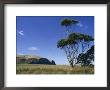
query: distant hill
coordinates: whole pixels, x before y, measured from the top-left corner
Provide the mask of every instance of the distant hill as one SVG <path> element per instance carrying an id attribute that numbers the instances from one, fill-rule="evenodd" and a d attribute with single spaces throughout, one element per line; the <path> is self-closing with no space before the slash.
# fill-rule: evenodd
<path id="1" fill-rule="evenodd" d="M 19 64 L 45 64 L 52 65 L 56 65 L 54 60 L 49 60 L 49 59 L 38 56 L 34 55 L 17 55 L 16 58 L 16 63 Z"/>

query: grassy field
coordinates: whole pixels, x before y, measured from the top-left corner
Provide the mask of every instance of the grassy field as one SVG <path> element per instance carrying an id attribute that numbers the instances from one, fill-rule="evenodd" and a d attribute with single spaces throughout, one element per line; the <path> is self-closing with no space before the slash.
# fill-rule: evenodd
<path id="1" fill-rule="evenodd" d="M 74 66 L 74 68 L 69 67 L 71 66 L 65 65 L 45 65 L 31 64 L 17 64 L 16 70 L 16 74 L 94 74 L 94 67 L 86 67 Z"/>

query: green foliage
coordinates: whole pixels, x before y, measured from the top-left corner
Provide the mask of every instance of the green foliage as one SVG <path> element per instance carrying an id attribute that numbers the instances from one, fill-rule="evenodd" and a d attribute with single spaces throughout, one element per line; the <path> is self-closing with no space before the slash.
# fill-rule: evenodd
<path id="1" fill-rule="evenodd" d="M 71 33 L 68 38 L 70 38 L 72 40 L 78 41 L 82 41 L 82 40 L 86 42 L 89 42 L 94 40 L 91 36 L 83 34 L 77 33 Z"/>
<path id="2" fill-rule="evenodd" d="M 84 35 L 84 41 L 87 42 L 95 40 L 91 37 L 92 36 L 87 35 Z"/>
<path id="3" fill-rule="evenodd" d="M 62 27 L 63 26 L 67 26 L 65 27 L 70 26 L 73 24 L 77 24 L 78 22 L 78 21 L 70 19 L 63 19 L 61 22 Z"/>
<path id="4" fill-rule="evenodd" d="M 82 66 L 86 66 L 91 65 L 91 62 L 94 61 L 94 46 L 93 46 L 85 53 L 83 53 L 79 54 L 78 58 L 77 59 L 77 63 L 81 63 Z"/>
<path id="5" fill-rule="evenodd" d="M 77 59 L 79 64 L 80 62 L 82 66 L 88 66 L 91 62 L 88 60 L 86 59 L 88 58 L 87 55 L 88 54 L 85 54 L 81 53 L 80 55 L 79 53 L 78 59 Z"/>
<path id="6" fill-rule="evenodd" d="M 69 45 L 73 44 L 77 44 L 77 42 L 79 38 L 78 36 L 80 36 L 76 33 L 71 33 L 68 37 L 68 43 Z"/>
<path id="7" fill-rule="evenodd" d="M 86 55 L 87 54 L 89 60 L 94 61 L 94 45 L 87 51 Z"/>
<path id="8" fill-rule="evenodd" d="M 62 48 L 68 44 L 66 39 L 62 39 L 57 42 L 57 46 L 58 48 Z"/>
<path id="9" fill-rule="evenodd" d="M 62 48 L 67 45 L 76 44 L 80 41 L 89 42 L 94 40 L 91 36 L 78 33 L 72 33 L 67 37 L 69 38 L 59 40 L 57 43 L 57 47 L 60 48 L 58 47 L 62 47 Z"/>

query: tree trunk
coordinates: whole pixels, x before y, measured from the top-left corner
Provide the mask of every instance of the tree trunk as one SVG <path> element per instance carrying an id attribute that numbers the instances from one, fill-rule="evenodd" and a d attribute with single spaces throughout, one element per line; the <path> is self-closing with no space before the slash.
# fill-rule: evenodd
<path id="1" fill-rule="evenodd" d="M 70 66 L 73 68 L 74 67 L 73 62 L 70 62 Z"/>
<path id="2" fill-rule="evenodd" d="M 69 65 L 73 68 L 74 67 L 73 64 L 71 64 Z"/>

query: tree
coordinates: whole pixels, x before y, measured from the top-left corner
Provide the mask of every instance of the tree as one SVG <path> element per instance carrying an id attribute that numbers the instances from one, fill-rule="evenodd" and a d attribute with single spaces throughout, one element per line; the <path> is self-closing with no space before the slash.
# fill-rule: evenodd
<path id="1" fill-rule="evenodd" d="M 78 55 L 79 52 L 77 51 L 79 51 L 82 40 L 86 42 L 85 37 L 86 35 L 78 33 L 71 33 L 66 39 L 62 39 L 58 41 L 57 46 L 58 48 L 63 49 L 66 54 L 66 55 L 71 67 L 75 66 L 73 65 L 76 64 Z M 89 41 L 88 42 L 92 40 L 93 39 L 89 39 Z M 84 37 L 81 37 L 82 36 Z"/>
<path id="2" fill-rule="evenodd" d="M 70 32 L 70 28 L 73 27 L 71 26 L 80 22 L 72 19 L 65 19 L 61 21 L 61 25 L 66 27 L 66 29 L 67 37 L 58 41 L 57 43 L 57 47 L 61 49 L 63 49 L 66 54 L 68 61 L 71 67 L 72 67 L 77 63 L 77 59 L 82 58 L 86 60 L 87 56 L 82 54 L 84 53 L 84 52 L 89 49 L 89 42 L 93 41 L 94 40 L 91 36 L 79 33 L 76 33 Z M 78 54 L 80 50 L 81 46 L 82 47 L 82 51 L 80 55 L 78 57 Z"/>
<path id="3" fill-rule="evenodd" d="M 67 26 L 65 27 L 72 25 L 73 24 L 77 24 L 78 22 L 78 21 L 71 19 L 63 19 L 61 22 L 62 27 L 63 26 Z"/>
<path id="4" fill-rule="evenodd" d="M 79 63 L 83 66 L 87 66 L 92 64 L 92 61 L 94 61 L 94 45 L 92 46 L 91 47 L 86 53 L 83 53 L 79 54 L 77 61 L 77 65 Z"/>
<path id="5" fill-rule="evenodd" d="M 63 49 L 66 54 L 68 60 L 72 68 L 73 66 L 75 57 L 76 53 L 75 55 L 77 49 L 76 46 L 77 43 L 72 39 L 68 38 L 69 39 L 62 39 L 58 41 L 57 46 L 59 48 Z"/>
<path id="6" fill-rule="evenodd" d="M 70 31 L 71 26 L 76 24 L 79 23 L 79 22 L 73 19 L 66 19 L 68 18 L 64 19 L 61 21 L 61 26 L 64 26 L 66 29 L 66 33 L 68 37 L 68 34 L 72 33 Z"/>

